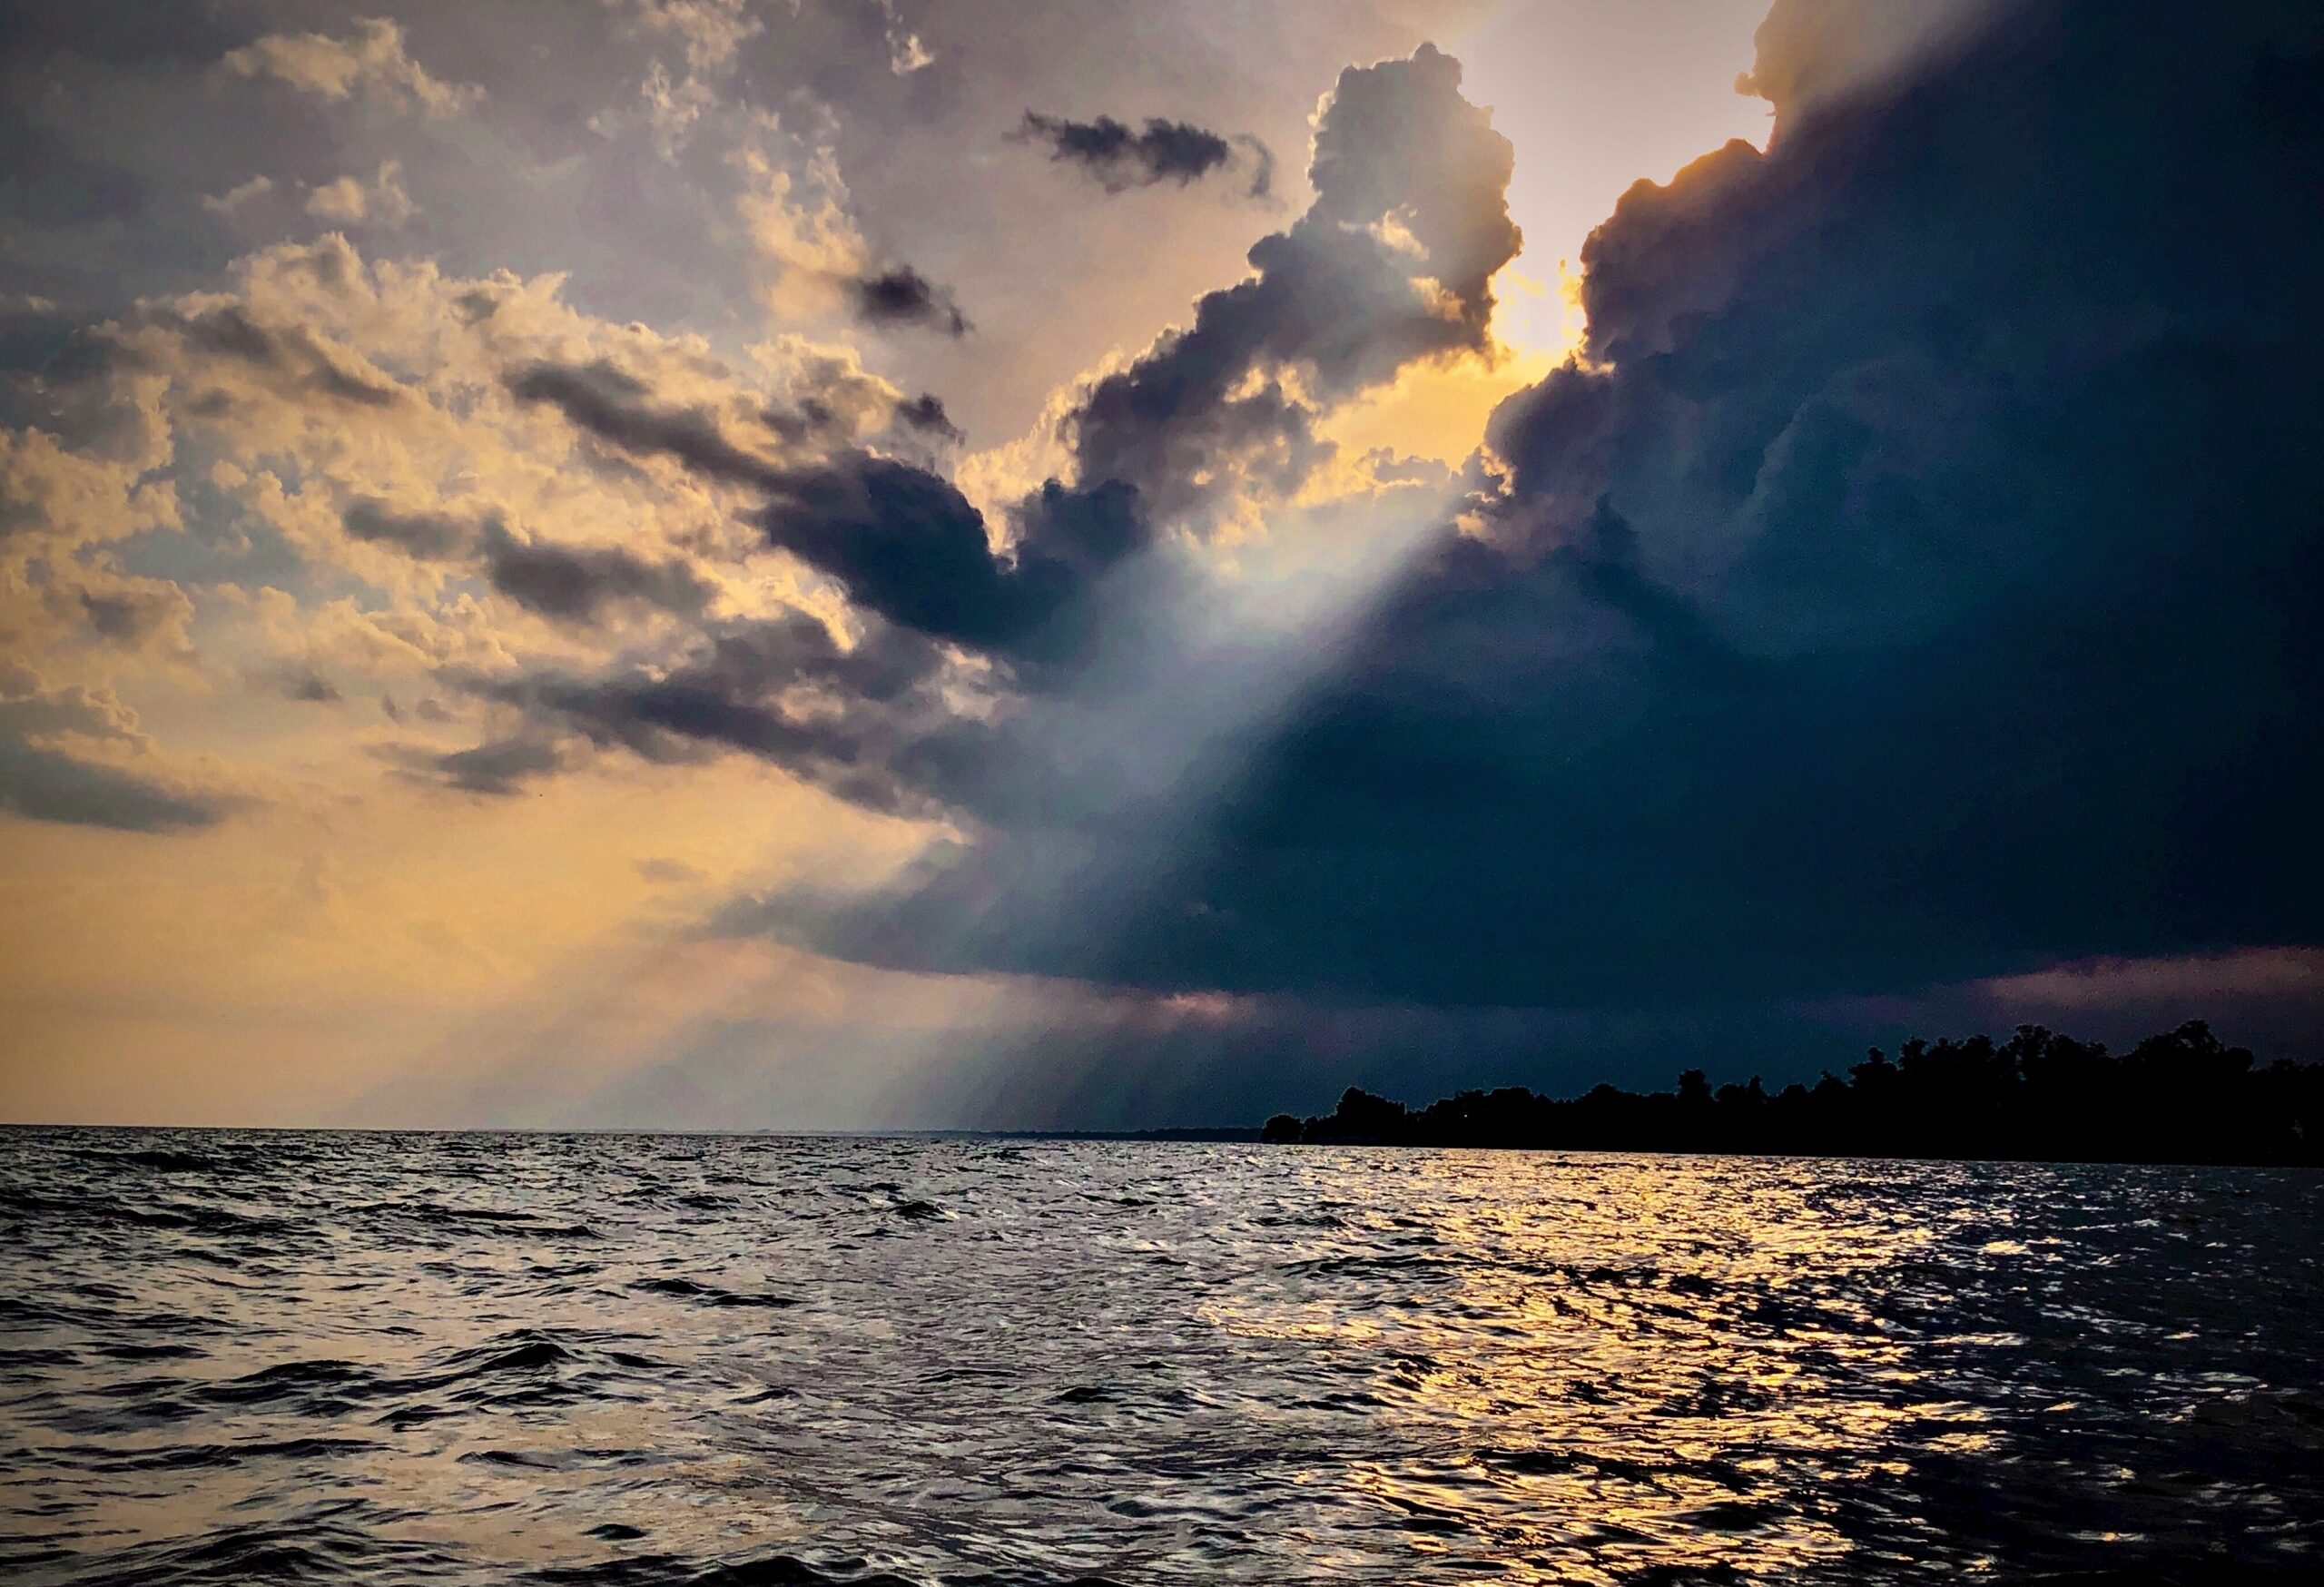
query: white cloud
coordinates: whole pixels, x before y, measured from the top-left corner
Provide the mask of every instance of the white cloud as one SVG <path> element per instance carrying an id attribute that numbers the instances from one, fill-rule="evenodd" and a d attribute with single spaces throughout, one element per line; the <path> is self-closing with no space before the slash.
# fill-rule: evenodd
<path id="1" fill-rule="evenodd" d="M 229 74 L 250 79 L 271 77 L 303 93 L 342 102 L 359 94 L 383 102 L 411 104 L 428 116 L 445 116 L 473 107 L 486 96 L 480 85 L 448 83 L 432 74 L 407 53 L 402 26 L 388 18 L 359 19 L 356 34 L 340 40 L 318 33 L 270 34 L 228 53 L 220 63 Z"/>

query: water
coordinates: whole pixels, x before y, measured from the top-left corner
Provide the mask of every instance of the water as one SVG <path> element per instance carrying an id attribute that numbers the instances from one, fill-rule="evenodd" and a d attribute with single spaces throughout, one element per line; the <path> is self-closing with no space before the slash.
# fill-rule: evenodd
<path id="1" fill-rule="evenodd" d="M 14 1130 L 0 1147 L 0 1576 L 20 1582 L 1001 1582 L 1858 1581 L 2092 1571 L 2290 1573 L 2324 1565 L 2324 1397 L 2318 1178 L 2290 1172 L 1044 1142 Z"/>

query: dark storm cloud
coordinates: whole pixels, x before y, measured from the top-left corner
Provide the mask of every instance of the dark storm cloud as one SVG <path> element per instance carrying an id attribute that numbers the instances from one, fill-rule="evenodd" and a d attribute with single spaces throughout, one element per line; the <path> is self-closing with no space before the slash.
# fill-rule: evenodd
<path id="1" fill-rule="evenodd" d="M 1055 650 L 1068 635 L 1056 621 L 1106 570 L 1147 546 L 1149 537 L 1130 487 L 1110 482 L 1083 492 L 1053 484 L 1023 504 L 1013 545 L 1006 553 L 994 551 L 985 518 L 950 482 L 923 468 L 856 449 L 842 450 L 812 466 L 781 466 L 743 452 L 726 440 L 707 413 L 658 404 L 642 383 L 605 365 L 579 368 L 537 364 L 513 374 L 509 387 L 519 398 L 555 405 L 576 425 L 634 455 L 668 457 L 710 478 L 757 488 L 767 499 L 756 517 L 771 542 L 839 583 L 868 612 L 923 635 L 1018 660 Z M 940 402 L 925 396 L 897 408 L 898 421 L 924 433 L 950 430 Z M 379 538 L 394 529 L 367 518 L 350 531 Z"/>
<path id="2" fill-rule="evenodd" d="M 1010 969 L 1159 988 L 1283 991 L 1329 999 L 1612 1007 L 1880 991 L 2003 974 L 2060 958 L 2324 940 L 2324 754 L 2314 705 L 2324 694 L 2324 397 L 2312 274 L 2324 141 L 2324 19 L 2304 5 L 2216 10 L 2064 4 L 2022 7 L 1901 75 L 1785 104 L 1768 154 L 1737 145 L 1624 201 L 1586 252 L 1590 357 L 1506 403 L 1491 429 L 1497 481 L 1475 504 L 1480 534 L 1449 537 L 1395 583 L 1233 795 L 1150 843 L 1118 830 L 1075 891 L 1106 898 L 1119 928 L 1029 929 L 1040 858 L 1005 836 L 807 934 L 855 957 L 950 969 Z M 1218 402 L 1249 347 L 1300 345 L 1324 375 L 1351 380 L 1388 355 L 1375 340 L 1342 350 L 1342 275 L 1304 270 L 1293 301 L 1275 291 L 1304 257 L 1297 230 L 1254 253 L 1263 275 L 1206 302 L 1195 330 L 1091 402 L 1084 457 L 1120 457 Z M 1344 93 L 1318 133 L 1318 212 L 1360 214 L 1442 138 L 1348 149 L 1339 114 L 1394 116 L 1404 94 Z M 1471 203 L 1411 222 L 1431 254 L 1472 261 L 1457 292 L 1494 256 Z M 1762 59 L 1762 79 L 1803 85 L 1813 73 Z M 1427 333 L 1454 341 L 1482 322 L 1461 312 Z"/>
<path id="3" fill-rule="evenodd" d="M 700 473 L 732 484 L 756 485 L 764 481 L 771 465 L 736 447 L 725 438 L 713 415 L 699 407 L 674 407 L 655 403 L 649 387 L 607 362 L 576 366 L 536 361 L 508 374 L 507 388 L 519 400 L 553 405 L 574 425 L 635 455 L 665 455 Z"/>
<path id="4" fill-rule="evenodd" d="M 990 550 L 984 517 L 950 483 L 922 468 L 858 452 L 771 482 L 771 498 L 761 518 L 770 540 L 839 582 L 860 606 L 919 633 L 1003 656 L 1025 653 L 1092 579 L 1146 544 L 1147 531 L 1128 488 L 1110 485 L 1086 494 L 1054 485 L 1028 505 L 1013 552 L 1005 560 Z"/>
<path id="5" fill-rule="evenodd" d="M 568 621 L 594 621 L 610 606 L 630 603 L 687 616 L 698 616 L 714 597 L 714 586 L 684 561 L 645 559 L 619 547 L 560 546 L 552 542 L 519 540 L 497 523 L 485 525 L 482 547 L 486 573 L 493 586 L 536 614 Z"/>
<path id="6" fill-rule="evenodd" d="M 972 327 L 947 288 L 937 285 L 910 265 L 896 264 L 857 277 L 847 283 L 858 316 L 873 325 L 927 329 L 955 339 L 965 336 Z"/>
<path id="7" fill-rule="evenodd" d="M 1048 148 L 1051 160 L 1079 168 L 1112 194 L 1172 181 L 1183 186 L 1230 163 L 1236 146 L 1222 135 L 1190 123 L 1149 117 L 1139 131 L 1107 114 L 1084 122 L 1028 111 L 1015 136 Z M 1263 145 L 1252 142 L 1258 170 L 1271 172 L 1271 163 Z M 1263 183 L 1254 192 L 1264 193 Z"/>
<path id="8" fill-rule="evenodd" d="M 946 658 L 931 641 L 891 626 L 877 623 L 852 646 L 842 647 L 821 621 L 795 610 L 773 618 L 722 625 L 676 666 L 624 667 L 588 675 L 539 675 L 519 679 L 469 679 L 470 692 L 604 749 L 619 748 L 655 763 L 684 763 L 719 748 L 761 757 L 867 808 L 929 813 L 941 801 L 930 786 L 958 795 L 986 758 L 963 747 L 982 730 L 955 720 L 937 692 Z M 556 756 L 539 756 L 507 768 L 492 791 L 510 792 L 524 779 L 556 770 Z M 466 786 L 480 786 L 466 762 L 454 768 L 438 764 Z"/>
<path id="9" fill-rule="evenodd" d="M 419 560 L 476 563 L 494 588 L 537 614 L 568 622 L 595 621 L 615 606 L 640 606 L 697 618 L 714 598 L 714 586 L 682 559 L 651 559 L 616 547 L 575 547 L 518 537 L 496 518 L 472 523 L 442 513 L 402 513 L 372 498 L 352 501 L 341 515 L 349 536 L 369 543 L 391 546 Z"/>

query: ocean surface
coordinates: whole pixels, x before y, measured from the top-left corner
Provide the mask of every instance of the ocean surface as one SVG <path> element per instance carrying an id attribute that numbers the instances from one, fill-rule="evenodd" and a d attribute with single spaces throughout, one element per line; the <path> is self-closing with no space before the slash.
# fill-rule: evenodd
<path id="1" fill-rule="evenodd" d="M 2099 1569 L 2144 1578 L 2298 1576 L 2324 1567 L 2324 1180 L 2299 1172 L 1043 1141 L 14 1129 L 0 1132 L 0 1575 L 18 1583 L 883 1583 L 2007 1581 Z"/>

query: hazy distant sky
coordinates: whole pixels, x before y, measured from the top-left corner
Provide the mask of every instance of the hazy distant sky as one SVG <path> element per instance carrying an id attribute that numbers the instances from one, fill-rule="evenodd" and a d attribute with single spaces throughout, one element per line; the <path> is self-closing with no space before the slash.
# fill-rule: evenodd
<path id="1" fill-rule="evenodd" d="M 2042 1020 L 2115 1040 L 2200 1013 L 2266 1051 L 2324 1056 L 2319 341 L 2313 287 L 2324 27 L 2308 6 L 1781 4 L 1294 0 L 1097 5 L 1006 0 L 521 0 L 347 7 L 297 0 L 0 7 L 0 1119 L 192 1122 L 791 1126 L 1186 1123 L 1319 1108 L 1351 1080 L 1423 1099 L 1466 1083 L 1662 1083 L 1681 1063 L 1791 1079 L 1903 1031 Z"/>

